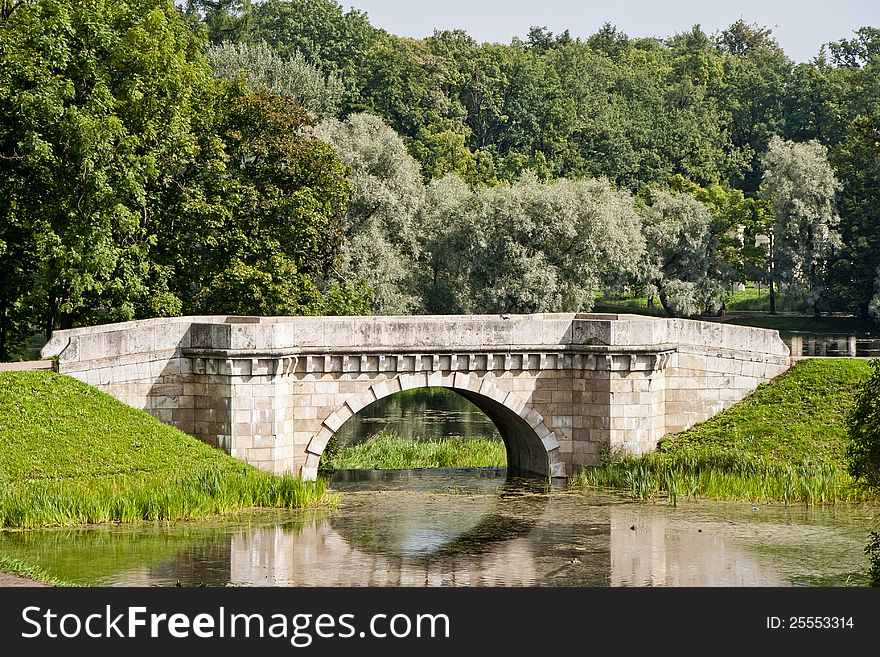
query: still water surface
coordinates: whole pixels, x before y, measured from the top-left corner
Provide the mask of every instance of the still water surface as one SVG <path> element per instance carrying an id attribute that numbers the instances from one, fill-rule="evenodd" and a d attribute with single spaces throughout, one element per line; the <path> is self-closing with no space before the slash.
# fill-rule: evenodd
<path id="1" fill-rule="evenodd" d="M 338 509 L 317 511 L 261 512 L 219 522 L 0 533 L 0 551 L 37 563 L 54 574 L 85 585 L 134 586 L 212 585 L 217 586 L 748 586 L 837 585 L 864 583 L 859 574 L 867 567 L 863 551 L 874 512 L 861 506 L 818 509 L 738 503 L 685 502 L 673 507 L 664 503 L 635 503 L 616 495 L 571 493 L 539 483 L 507 480 L 504 469 L 472 469 L 405 471 L 349 471 L 339 473 L 333 487 L 343 493 Z"/>

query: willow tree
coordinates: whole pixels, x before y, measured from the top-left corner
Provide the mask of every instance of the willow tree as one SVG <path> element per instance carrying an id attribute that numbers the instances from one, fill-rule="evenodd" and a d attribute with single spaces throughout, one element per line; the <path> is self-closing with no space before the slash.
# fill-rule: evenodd
<path id="1" fill-rule="evenodd" d="M 423 202 L 425 191 L 419 164 L 408 152 L 402 138 L 380 118 L 367 114 L 353 114 L 343 121 L 328 119 L 319 124 L 312 134 L 332 145 L 342 162 L 350 168 L 351 194 L 344 223 L 340 275 L 345 280 L 365 280 L 373 292 L 373 311 L 382 314 L 407 314 L 421 310 L 421 302 L 413 289 L 413 264 L 420 248 L 414 225 L 415 216 Z"/>
<path id="2" fill-rule="evenodd" d="M 649 289 L 649 296 L 657 295 L 668 316 L 684 316 L 695 315 L 707 308 L 720 307 L 720 299 L 724 292 L 721 280 L 716 274 L 720 267 L 717 233 L 713 229 L 713 216 L 705 205 L 686 192 L 675 195 L 659 190 L 651 193 L 651 204 L 643 211 L 643 231 L 647 247 L 643 275 Z"/>
<path id="3" fill-rule="evenodd" d="M 474 313 L 587 311 L 591 309 L 598 289 L 612 279 L 634 275 L 642 258 L 644 242 L 631 196 L 615 189 L 607 180 L 559 180 L 549 184 L 540 183 L 534 176 L 526 176 L 514 184 L 472 191 L 450 178 L 431 185 L 421 218 L 426 244 L 423 277 L 423 291 L 429 311 Z"/>
<path id="4" fill-rule="evenodd" d="M 835 195 L 840 186 L 828 161 L 826 147 L 816 141 L 797 143 L 774 137 L 763 160 L 765 169 L 760 195 L 771 202 L 774 219 L 770 254 L 771 292 L 775 279 L 795 292 L 806 288 L 806 299 L 818 317 L 823 297 L 830 257 L 841 242 L 837 229 L 839 218 L 835 210 Z"/>
<path id="5" fill-rule="evenodd" d="M 298 52 L 285 56 L 278 55 L 265 41 L 254 44 L 237 44 L 226 42 L 221 44 L 208 46 L 207 57 L 215 76 L 229 79 L 244 78 L 251 90 L 265 89 L 283 97 L 290 98 L 319 117 L 336 116 L 343 92 L 342 83 L 334 73 L 324 74 L 318 67 L 311 64 Z"/>

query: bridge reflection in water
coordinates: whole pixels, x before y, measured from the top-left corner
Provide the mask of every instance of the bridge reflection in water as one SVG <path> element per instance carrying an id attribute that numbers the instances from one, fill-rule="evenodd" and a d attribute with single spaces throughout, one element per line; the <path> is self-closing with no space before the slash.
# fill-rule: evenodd
<path id="1" fill-rule="evenodd" d="M 719 517 L 693 522 L 662 505 L 629 504 L 611 496 L 588 498 L 579 494 L 540 491 L 503 479 L 503 469 L 465 480 L 462 488 L 446 493 L 433 486 L 432 474 L 416 473 L 413 480 L 400 482 L 401 473 L 375 473 L 376 482 L 353 481 L 338 511 L 311 515 L 307 521 L 240 528 L 225 537 L 221 552 L 212 558 L 218 568 L 213 573 L 184 554 L 141 572 L 125 575 L 126 584 L 170 584 L 176 579 L 192 584 L 202 582 L 239 586 L 783 586 L 791 582 L 763 557 L 723 531 L 731 522 Z"/>
<path id="2" fill-rule="evenodd" d="M 790 583 L 756 555 L 711 532 L 683 532 L 664 517 L 616 503 L 594 507 L 590 517 L 575 523 L 565 517 L 565 509 L 541 504 L 540 498 L 527 496 L 490 504 L 484 501 L 479 504 L 483 519 L 471 528 L 461 527 L 461 521 L 440 522 L 436 506 L 455 503 L 448 500 L 435 500 L 418 513 L 401 511 L 397 499 L 373 506 L 365 523 L 340 522 L 330 516 L 294 532 L 277 526 L 238 534 L 230 540 L 230 583 L 236 585 L 337 586 L 784 586 Z M 537 518 L 530 516 L 542 507 Z"/>

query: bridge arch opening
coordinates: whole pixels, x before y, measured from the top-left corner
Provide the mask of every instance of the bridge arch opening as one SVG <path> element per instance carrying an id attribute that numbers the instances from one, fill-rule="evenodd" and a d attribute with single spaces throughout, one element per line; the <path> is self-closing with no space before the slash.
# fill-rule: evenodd
<path id="1" fill-rule="evenodd" d="M 563 464 L 558 442 L 541 415 L 515 393 L 502 391 L 490 380 L 479 380 L 475 375 L 456 377 L 453 385 L 433 385 L 427 382 L 417 385 L 404 385 L 398 380 L 384 380 L 371 384 L 366 392 L 352 396 L 325 418 L 320 431 L 312 437 L 306 448 L 306 459 L 301 476 L 306 479 L 316 478 L 320 459 L 327 445 L 349 419 L 364 409 L 379 401 L 404 390 L 440 388 L 452 391 L 474 405 L 494 426 L 505 447 L 508 476 L 522 476 L 547 478 Z"/>

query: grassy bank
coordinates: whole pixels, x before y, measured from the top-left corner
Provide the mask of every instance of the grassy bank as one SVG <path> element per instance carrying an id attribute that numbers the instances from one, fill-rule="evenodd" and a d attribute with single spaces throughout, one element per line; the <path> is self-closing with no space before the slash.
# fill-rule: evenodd
<path id="1" fill-rule="evenodd" d="M 100 523 L 195 519 L 257 507 L 295 508 L 332 503 L 335 499 L 323 481 L 311 482 L 261 472 L 70 377 L 48 372 L 0 372 L 0 527 L 26 528 Z"/>
<path id="2" fill-rule="evenodd" d="M 431 440 L 408 440 L 384 431 L 370 437 L 367 441 L 357 445 L 329 451 L 322 462 L 321 467 L 329 471 L 341 469 L 398 469 L 452 467 L 501 467 L 507 464 L 504 444 L 500 441 L 487 438 Z"/>
<path id="3" fill-rule="evenodd" d="M 571 479 L 574 487 L 607 487 L 626 490 L 636 499 L 665 497 L 674 503 L 688 497 L 814 504 L 867 501 L 872 497 L 846 473 L 845 454 L 846 437 L 845 419 L 860 383 L 868 374 L 868 362 L 848 359 L 802 360 L 771 384 L 765 384 L 746 399 L 704 423 L 662 441 L 657 452 L 640 457 L 609 455 L 600 467 L 585 470 Z"/>

